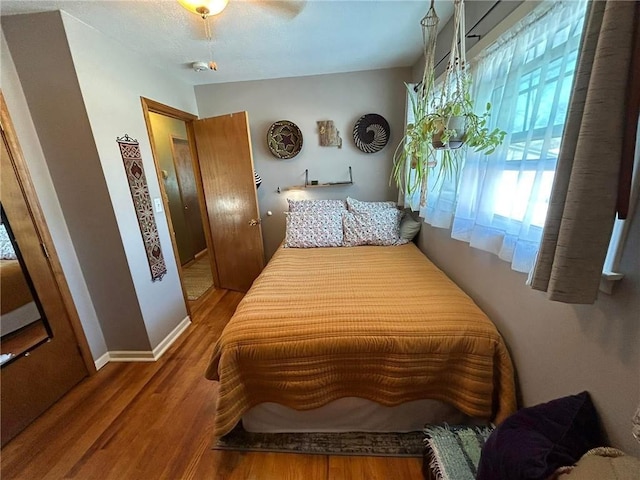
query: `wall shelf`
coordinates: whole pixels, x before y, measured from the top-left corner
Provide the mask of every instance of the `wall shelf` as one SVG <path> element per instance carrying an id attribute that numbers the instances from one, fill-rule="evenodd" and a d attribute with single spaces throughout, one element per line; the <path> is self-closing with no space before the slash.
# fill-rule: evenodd
<path id="1" fill-rule="evenodd" d="M 314 184 L 309 181 L 308 169 L 305 169 L 305 181 L 304 185 L 299 185 L 284 187 L 277 187 L 277 193 L 281 193 L 282 191 L 293 190 L 301 190 L 309 188 L 320 188 L 327 187 L 342 186 L 353 185 L 352 167 L 349 165 L 349 180 L 343 181 L 338 181 L 326 182 Z"/>

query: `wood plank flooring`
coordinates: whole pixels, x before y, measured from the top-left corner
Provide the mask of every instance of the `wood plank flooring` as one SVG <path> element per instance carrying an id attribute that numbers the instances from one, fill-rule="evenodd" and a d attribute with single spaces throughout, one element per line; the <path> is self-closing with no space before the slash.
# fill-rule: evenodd
<path id="1" fill-rule="evenodd" d="M 192 307 L 192 324 L 157 363 L 110 363 L 93 376 L 82 382 L 1 450 L 0 475 L 2 479 L 151 480 L 155 479 L 260 480 L 389 480 L 421 479 L 421 460 L 416 458 L 355 457 L 270 453 L 249 453 L 212 450 L 212 431 L 217 384 L 203 377 L 213 343 L 241 300 L 242 293 L 214 289 Z"/>

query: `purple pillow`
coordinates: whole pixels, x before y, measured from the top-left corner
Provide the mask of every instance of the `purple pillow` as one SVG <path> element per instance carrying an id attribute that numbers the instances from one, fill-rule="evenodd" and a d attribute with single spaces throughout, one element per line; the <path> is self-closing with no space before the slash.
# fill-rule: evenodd
<path id="1" fill-rule="evenodd" d="M 592 448 L 605 445 L 604 437 L 601 429 L 598 415 L 587 391 L 578 394 L 561 398 L 535 406 L 521 409 L 509 417 L 494 430 L 483 447 L 478 468 L 477 480 L 543 480 L 550 476 L 557 468 L 574 464 L 585 453 Z"/>

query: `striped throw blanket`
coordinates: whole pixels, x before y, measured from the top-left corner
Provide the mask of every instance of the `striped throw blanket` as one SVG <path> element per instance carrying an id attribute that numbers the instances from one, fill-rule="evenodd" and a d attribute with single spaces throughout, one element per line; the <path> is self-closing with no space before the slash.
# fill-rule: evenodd
<path id="1" fill-rule="evenodd" d="M 431 461 L 429 467 L 439 480 L 475 480 L 482 447 L 493 429 L 489 427 L 451 426 L 427 426 L 424 430 L 427 451 L 431 453 Z"/>

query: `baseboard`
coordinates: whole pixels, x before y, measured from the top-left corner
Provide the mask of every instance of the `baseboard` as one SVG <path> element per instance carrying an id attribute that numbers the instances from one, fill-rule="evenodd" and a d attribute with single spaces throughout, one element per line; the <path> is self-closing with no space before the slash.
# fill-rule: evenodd
<path id="1" fill-rule="evenodd" d="M 152 362 L 156 360 L 154 356 L 152 351 L 109 351 L 109 362 Z"/>
<path id="2" fill-rule="evenodd" d="M 96 370 L 100 369 L 110 362 L 150 362 L 157 361 L 188 327 L 191 323 L 190 317 L 186 316 L 152 351 L 110 351 L 95 360 Z"/>
<path id="3" fill-rule="evenodd" d="M 108 363 L 110 359 L 110 356 L 109 352 L 107 352 L 94 361 L 96 369 L 96 370 L 100 370 L 103 367 Z"/>
<path id="4" fill-rule="evenodd" d="M 165 352 L 186 329 L 191 323 L 191 320 L 189 316 L 186 316 L 154 349 L 152 353 L 154 360 L 159 359 Z"/>

